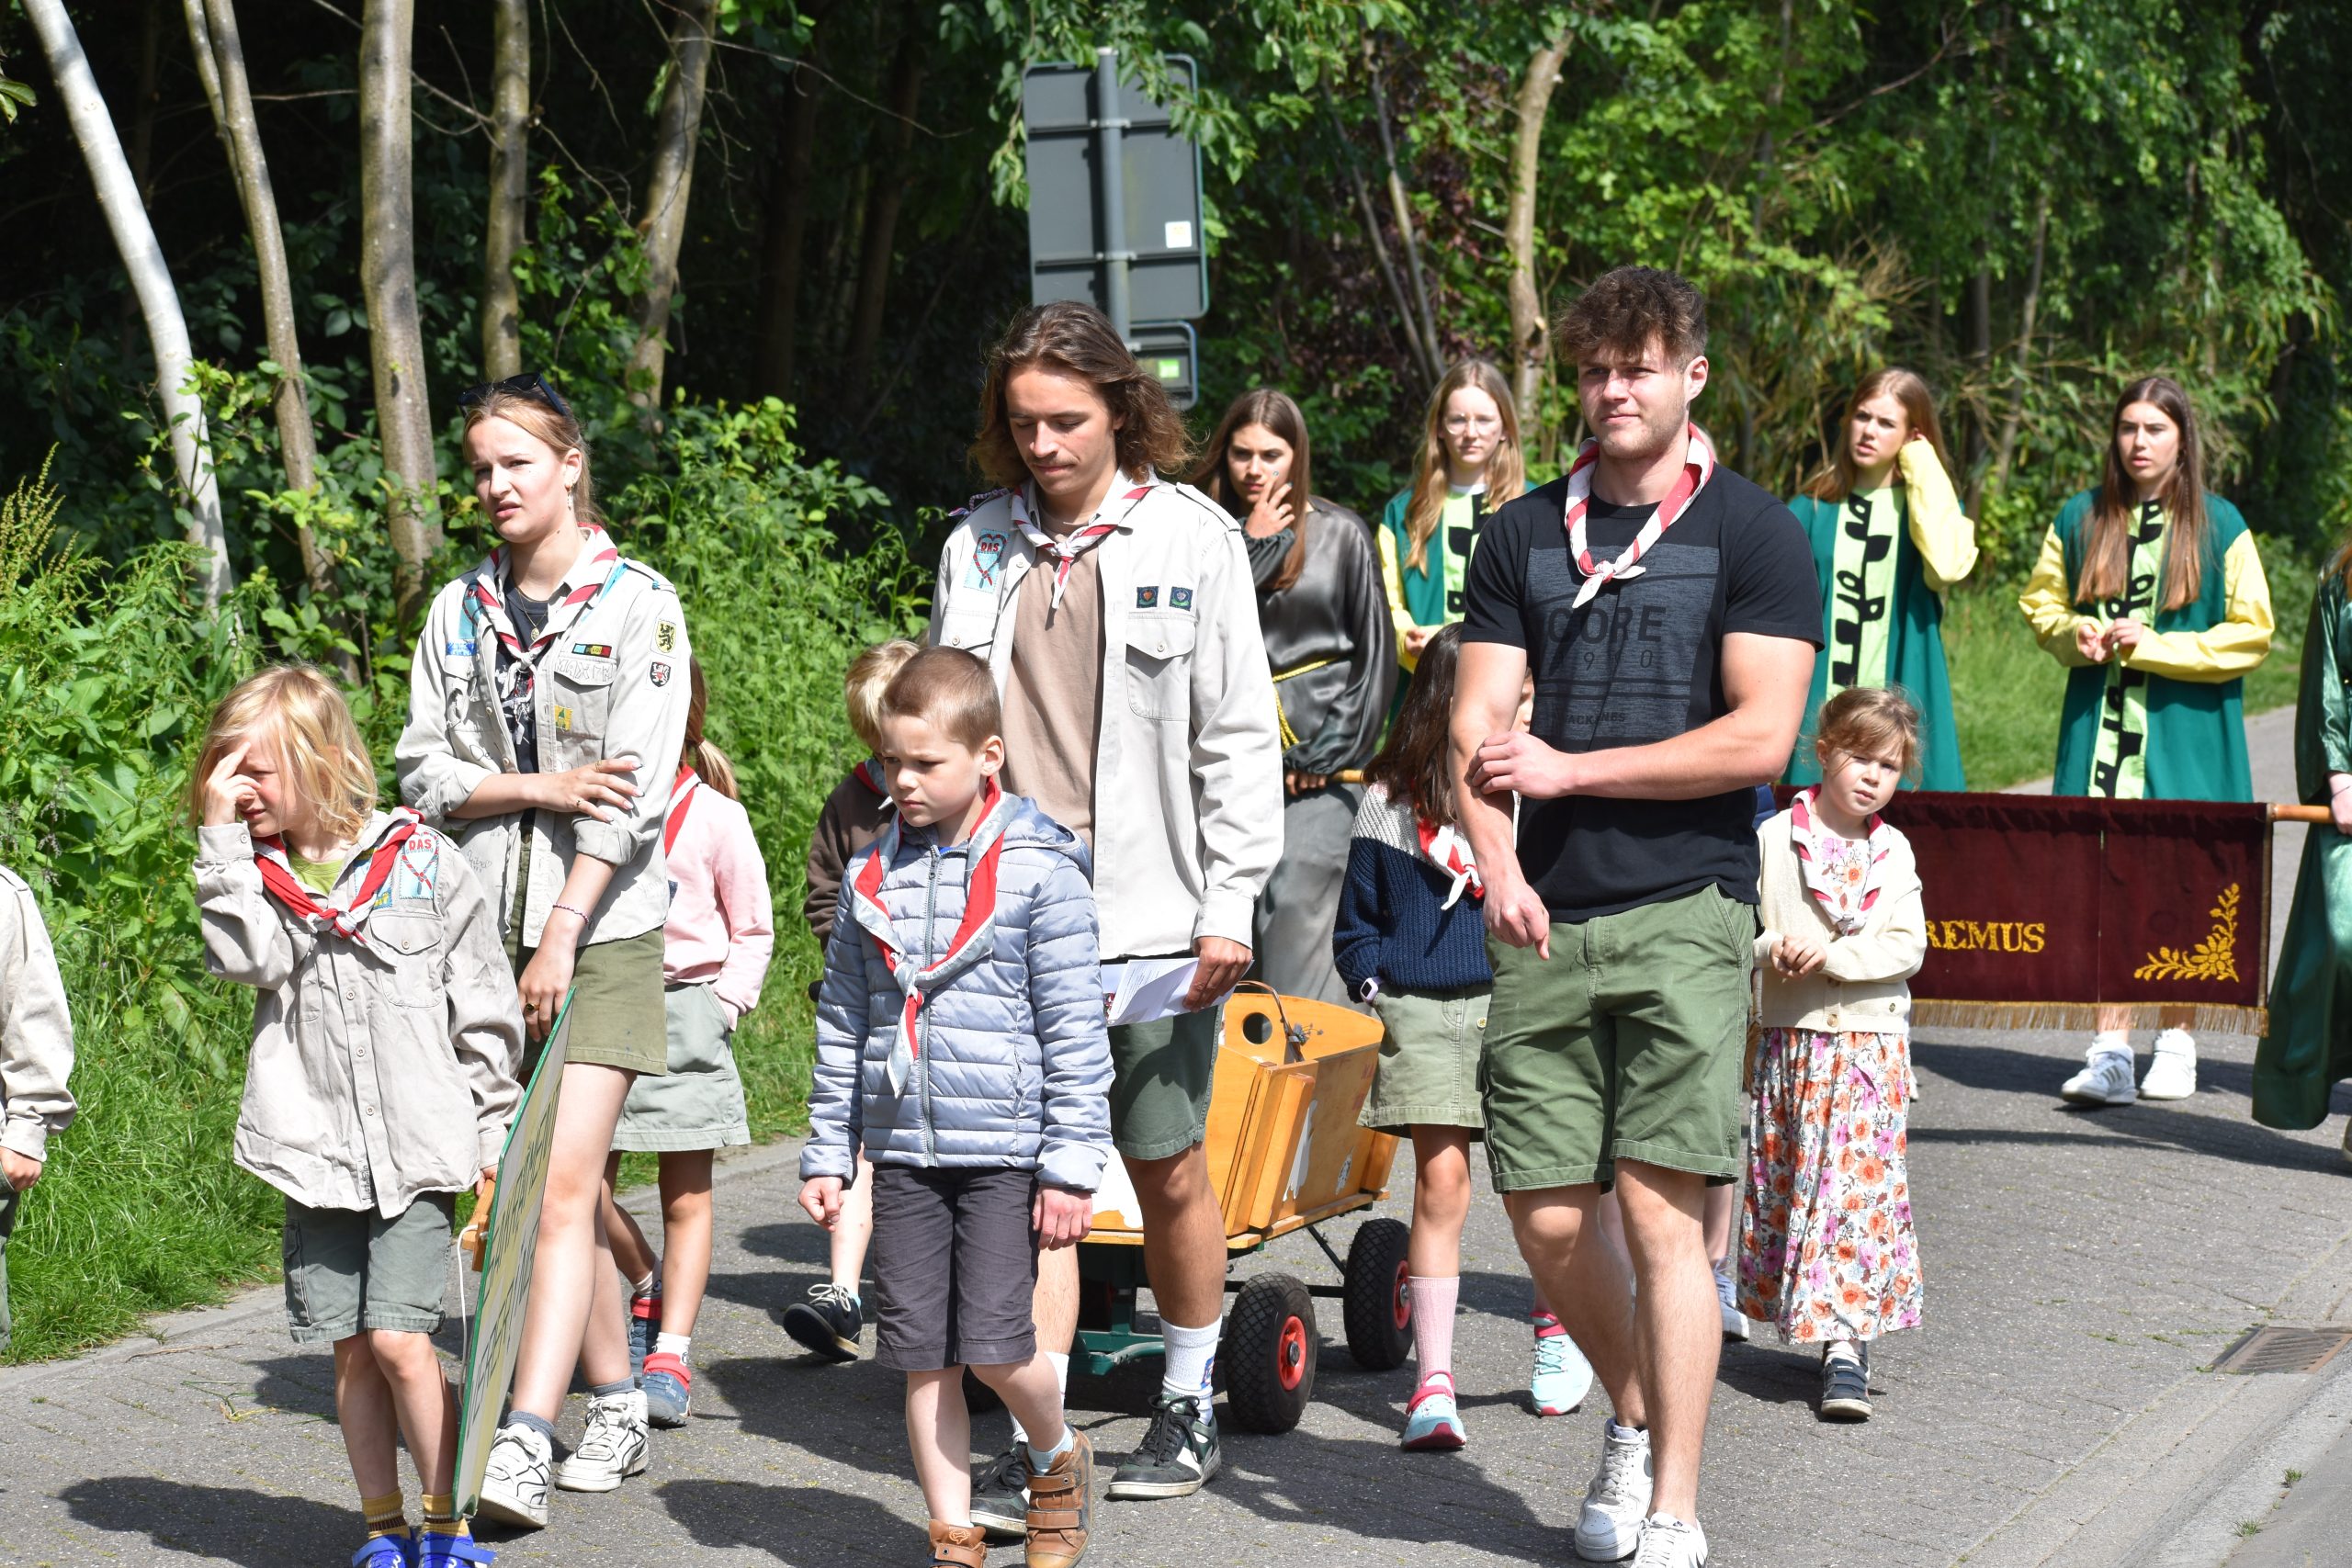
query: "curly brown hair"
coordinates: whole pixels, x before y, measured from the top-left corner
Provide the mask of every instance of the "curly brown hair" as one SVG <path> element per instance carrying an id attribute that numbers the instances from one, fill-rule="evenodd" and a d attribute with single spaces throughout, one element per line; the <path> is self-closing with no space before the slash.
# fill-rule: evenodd
<path id="1" fill-rule="evenodd" d="M 1554 330 L 1559 351 L 1570 366 L 1581 366 L 1604 355 L 1612 360 L 1638 360 L 1656 344 L 1662 344 L 1678 369 L 1705 354 L 1708 335 L 1705 301 L 1699 289 L 1677 274 L 1662 269 L 1628 265 L 1603 274 L 1561 315 Z"/>
<path id="2" fill-rule="evenodd" d="M 988 357 L 978 432 L 968 450 L 971 459 L 989 483 L 1012 488 L 1028 479 L 1028 470 L 1010 427 L 1006 400 L 1007 382 L 1018 371 L 1038 367 L 1087 382 L 1102 400 L 1117 423 L 1115 452 L 1120 472 L 1133 474 L 1147 469 L 1167 476 L 1189 472 L 1194 457 L 1183 423 L 1158 381 L 1145 372 L 1103 313 L 1082 302 L 1063 300 L 1028 308 L 1016 315 Z"/>

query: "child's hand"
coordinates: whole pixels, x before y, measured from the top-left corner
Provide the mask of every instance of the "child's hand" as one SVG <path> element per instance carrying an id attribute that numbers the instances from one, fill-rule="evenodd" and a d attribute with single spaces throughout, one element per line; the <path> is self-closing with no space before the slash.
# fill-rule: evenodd
<path id="1" fill-rule="evenodd" d="M 1044 1250 L 1055 1250 L 1071 1246 L 1082 1239 L 1090 1231 L 1094 1206 L 1092 1195 L 1040 1184 L 1033 1203 L 1033 1224 Z"/>
<path id="2" fill-rule="evenodd" d="M 577 955 L 570 942 L 545 937 L 517 981 L 517 991 L 523 1005 L 526 1030 L 533 1040 L 544 1040 L 552 1030 L 572 981 Z M 570 921 L 571 916 L 550 916 L 550 924 L 559 919 Z"/>
<path id="3" fill-rule="evenodd" d="M 829 1231 L 834 1229 L 842 1211 L 844 1201 L 842 1178 L 827 1176 L 813 1178 L 805 1182 L 799 1196 L 799 1204 L 815 1221 Z"/>
<path id="4" fill-rule="evenodd" d="M 475 1213 L 487 1216 L 492 1204 L 496 1185 L 496 1170 L 493 1166 L 481 1169 L 474 1188 L 476 1205 Z"/>
<path id="5" fill-rule="evenodd" d="M 2078 650 L 2084 658 L 2094 663 L 2105 663 L 2109 652 L 2107 630 L 2095 621 L 2086 619 L 2076 622 L 2075 637 Z"/>
<path id="6" fill-rule="evenodd" d="M 1783 934 L 1772 953 L 1774 966 L 1781 974 L 1789 978 L 1802 977 L 1821 968 L 1826 961 L 1826 946 L 1816 938 Z"/>
<path id="7" fill-rule="evenodd" d="M 240 774 L 250 747 L 242 743 L 223 755 L 205 782 L 203 792 L 203 825 L 222 826 L 244 820 L 248 809 L 258 803 L 258 795 L 252 779 Z"/>
<path id="8" fill-rule="evenodd" d="M 4 1179 L 10 1190 L 19 1192 L 28 1190 L 40 1179 L 44 1168 L 44 1161 L 29 1157 L 13 1150 L 0 1149 L 0 1179 Z"/>

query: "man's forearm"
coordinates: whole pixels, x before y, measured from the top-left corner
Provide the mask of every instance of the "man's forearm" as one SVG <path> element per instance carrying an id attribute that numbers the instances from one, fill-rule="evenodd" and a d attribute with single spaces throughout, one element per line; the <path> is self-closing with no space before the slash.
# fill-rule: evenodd
<path id="1" fill-rule="evenodd" d="M 1566 794 L 1621 798 L 1668 800 L 1702 798 L 1768 783 L 1782 773 L 1795 738 L 1780 733 L 1783 727 L 1769 717 L 1736 710 L 1696 729 L 1655 743 L 1566 754 L 1572 784 Z"/>

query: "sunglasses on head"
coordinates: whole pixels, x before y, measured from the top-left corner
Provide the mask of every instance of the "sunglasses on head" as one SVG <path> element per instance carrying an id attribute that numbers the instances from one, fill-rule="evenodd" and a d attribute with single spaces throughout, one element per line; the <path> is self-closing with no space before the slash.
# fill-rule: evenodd
<path id="1" fill-rule="evenodd" d="M 530 372 L 470 388 L 459 395 L 457 407 L 463 412 L 486 400 L 493 394 L 501 391 L 538 398 L 564 417 L 572 417 L 569 406 L 548 383 L 541 373 Z"/>

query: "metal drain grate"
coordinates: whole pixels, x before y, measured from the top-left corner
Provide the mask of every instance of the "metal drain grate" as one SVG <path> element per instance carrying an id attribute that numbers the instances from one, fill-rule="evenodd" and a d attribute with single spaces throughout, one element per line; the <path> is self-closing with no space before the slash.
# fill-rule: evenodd
<path id="1" fill-rule="evenodd" d="M 2321 1369 L 2352 1340 L 2352 1329 L 2267 1326 L 2253 1330 L 2238 1341 L 2214 1365 L 2214 1371 L 2239 1373 L 2308 1373 Z"/>

